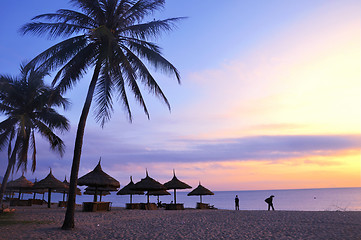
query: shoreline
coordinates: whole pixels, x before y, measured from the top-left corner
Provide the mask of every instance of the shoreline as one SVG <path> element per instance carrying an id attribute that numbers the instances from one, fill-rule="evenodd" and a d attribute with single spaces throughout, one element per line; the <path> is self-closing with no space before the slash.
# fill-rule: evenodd
<path id="1" fill-rule="evenodd" d="M 82 212 L 78 206 L 75 213 L 75 229 L 67 231 L 60 229 L 65 215 L 65 209 L 56 207 L 49 209 L 43 206 L 33 206 L 31 207 L 15 207 L 16 211 L 13 215 L 0 216 L 0 226 L 1 232 L 0 239 L 358 239 L 361 235 L 361 212 L 357 211 L 275 211 L 253 210 L 198 210 L 194 209 L 176 210 L 129 210 L 119 207 L 114 207 L 108 212 Z"/>

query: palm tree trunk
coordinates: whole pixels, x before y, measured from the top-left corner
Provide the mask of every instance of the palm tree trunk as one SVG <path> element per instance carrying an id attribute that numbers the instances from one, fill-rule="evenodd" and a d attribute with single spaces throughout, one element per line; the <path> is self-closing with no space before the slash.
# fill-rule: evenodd
<path id="1" fill-rule="evenodd" d="M 13 164 L 12 164 L 9 162 L 3 179 L 1 187 L 0 198 L 0 207 L 2 207 L 4 194 L 6 189 L 7 182 L 9 178 L 11 170 L 12 170 Z"/>
<path id="2" fill-rule="evenodd" d="M 16 154 L 19 146 L 20 140 L 20 139 L 21 138 L 17 137 L 12 153 L 8 162 L 8 164 L 2 183 L 0 193 L 0 207 L 2 207 L 4 194 L 6 189 L 6 187 L 10 174 L 10 173 L 14 166 L 16 161 Z"/>
<path id="3" fill-rule="evenodd" d="M 97 64 L 94 70 L 93 76 L 89 87 L 87 95 L 80 118 L 78 125 L 76 138 L 75 143 L 73 159 L 70 179 L 69 188 L 67 208 L 64 221 L 61 229 L 68 230 L 74 228 L 74 217 L 75 207 L 76 191 L 81 154 L 84 134 L 87 117 L 89 112 L 96 84 L 100 71 L 101 65 Z"/>

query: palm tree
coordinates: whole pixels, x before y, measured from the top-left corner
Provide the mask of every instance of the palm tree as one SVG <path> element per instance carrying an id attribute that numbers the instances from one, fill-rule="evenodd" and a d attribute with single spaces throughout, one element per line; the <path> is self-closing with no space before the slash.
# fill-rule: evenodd
<path id="1" fill-rule="evenodd" d="M 51 38 L 56 37 L 63 37 L 68 38 L 46 50 L 33 59 L 33 63 L 43 68 L 55 70 L 60 67 L 54 79 L 53 83 L 59 91 L 63 92 L 73 87 L 90 67 L 93 71 L 85 101 L 78 125 L 70 180 L 69 198 L 63 229 L 70 229 L 74 227 L 75 194 L 77 183 L 85 125 L 94 94 L 96 105 L 95 112 L 97 121 L 103 126 L 110 118 L 113 111 L 112 105 L 114 97 L 122 103 L 131 122 L 132 115 L 128 99 L 128 92 L 132 93 L 135 98 L 149 118 L 149 114 L 138 84 L 142 83 L 148 88 L 150 92 L 157 96 L 170 108 L 169 102 L 149 70 L 145 63 L 175 77 L 180 82 L 179 72 L 173 65 L 162 56 L 160 47 L 150 41 L 157 37 L 163 31 L 170 31 L 180 18 L 173 18 L 161 20 L 146 21 L 146 17 L 165 6 L 165 0 L 71 0 L 75 7 L 80 8 L 80 12 L 63 9 L 59 10 L 55 13 L 39 15 L 33 18 L 33 22 L 28 23 L 20 29 L 23 34 L 32 33 L 38 35 L 47 35 Z M 38 22 L 39 18 L 47 22 Z"/>
<path id="2" fill-rule="evenodd" d="M 68 101 L 61 96 L 59 92 L 43 84 L 43 79 L 47 74 L 46 72 L 27 65 L 21 67 L 21 73 L 19 77 L 13 77 L 5 75 L 0 75 L 0 112 L 8 117 L 0 123 L 0 150 L 7 145 L 8 151 L 8 164 L 1 187 L 0 196 L 0 205 L 1 207 L 3 197 L 8 179 L 10 174 L 14 169 L 17 161 L 17 171 L 21 166 L 26 172 L 28 159 L 27 158 L 29 148 L 33 150 L 31 155 L 32 165 L 31 169 L 34 173 L 36 166 L 36 150 L 35 131 L 45 137 L 50 144 L 51 149 L 58 152 L 62 155 L 64 151 L 64 143 L 54 132 L 54 130 L 68 130 L 69 126 L 68 120 L 64 116 L 57 113 L 53 107 L 61 107 L 66 108 Z"/>

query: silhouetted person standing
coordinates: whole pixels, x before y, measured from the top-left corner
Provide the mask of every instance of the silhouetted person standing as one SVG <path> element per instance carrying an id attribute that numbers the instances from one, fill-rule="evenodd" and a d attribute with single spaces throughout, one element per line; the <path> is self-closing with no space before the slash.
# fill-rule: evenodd
<path id="1" fill-rule="evenodd" d="M 239 210 L 239 200 L 238 195 L 236 195 L 235 200 L 235 210 Z"/>
<path id="2" fill-rule="evenodd" d="M 265 201 L 268 205 L 268 210 L 269 212 L 271 207 L 274 212 L 273 200 L 273 197 L 275 196 L 271 195 L 269 198 L 265 199 Z"/>

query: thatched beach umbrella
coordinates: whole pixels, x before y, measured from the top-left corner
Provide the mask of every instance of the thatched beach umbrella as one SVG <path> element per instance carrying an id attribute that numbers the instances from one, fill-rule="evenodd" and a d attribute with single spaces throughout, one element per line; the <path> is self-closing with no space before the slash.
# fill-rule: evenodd
<path id="1" fill-rule="evenodd" d="M 148 191 L 147 194 L 147 202 L 149 205 L 149 191 L 166 190 L 165 186 L 160 183 L 152 178 L 148 176 L 148 172 L 146 169 L 146 177 L 142 179 L 134 185 L 132 189 L 137 190 L 144 191 Z"/>
<path id="2" fill-rule="evenodd" d="M 63 193 L 63 203 L 65 200 L 65 195 L 68 194 L 69 190 L 69 183 L 66 179 L 66 177 L 65 175 L 65 180 L 63 182 L 67 187 L 62 189 L 58 189 L 54 191 L 57 192 Z M 78 187 L 76 190 L 76 195 L 81 195 L 81 191 Z"/>
<path id="3" fill-rule="evenodd" d="M 51 192 L 54 190 L 59 190 L 69 187 L 62 182 L 54 177 L 52 173 L 52 171 L 50 168 L 50 172 L 47 176 L 47 177 L 34 184 L 33 188 L 36 189 L 48 189 L 48 208 L 50 208 L 51 204 Z"/>
<path id="4" fill-rule="evenodd" d="M 36 189 L 33 187 L 32 186 L 33 198 L 34 199 L 36 198 L 36 194 L 41 194 L 43 195 L 42 200 L 44 200 L 44 195 L 47 190 L 45 189 Z M 34 185 L 38 182 L 36 178 L 35 179 Z"/>
<path id="5" fill-rule="evenodd" d="M 192 187 L 185 183 L 179 180 L 178 179 L 175 174 L 175 170 L 173 170 L 173 176 L 172 180 L 168 181 L 169 182 L 164 183 L 164 186 L 168 189 L 174 189 L 174 202 L 176 205 L 176 189 L 185 189 L 192 188 Z"/>
<path id="6" fill-rule="evenodd" d="M 97 195 L 101 196 L 100 197 L 100 203 L 102 200 L 102 196 L 110 195 L 111 194 L 110 191 L 117 191 L 117 189 L 115 188 L 106 188 L 100 187 L 98 188 L 97 189 Z M 86 189 L 85 187 L 84 195 L 94 195 L 96 194 L 96 190 L 95 187 L 87 187 Z"/>
<path id="7" fill-rule="evenodd" d="M 15 180 L 8 182 L 6 187 L 10 190 L 18 190 L 19 192 L 19 196 L 18 198 L 20 199 L 21 194 L 24 190 L 28 192 L 33 186 L 34 185 L 31 181 L 27 180 L 24 176 L 24 174 L 21 174 L 23 175 L 19 178 Z"/>
<path id="8" fill-rule="evenodd" d="M 148 191 L 148 194 L 152 196 L 157 196 L 157 201 L 158 205 L 160 203 L 159 200 L 159 196 L 171 195 L 168 191 L 164 190 L 159 190 L 157 191 Z"/>
<path id="9" fill-rule="evenodd" d="M 117 195 L 130 195 L 130 204 L 132 204 L 132 195 L 143 195 L 145 191 L 133 190 L 135 184 L 134 183 L 132 179 L 132 176 L 130 176 L 130 182 L 125 186 L 117 192 Z"/>
<path id="10" fill-rule="evenodd" d="M 78 185 L 82 186 L 83 185 L 89 186 L 95 188 L 94 201 L 95 202 L 97 202 L 98 188 L 109 188 L 113 189 L 110 191 L 115 191 L 120 187 L 120 183 L 115 179 L 103 171 L 100 164 L 101 160 L 100 159 L 98 164 L 94 169 L 94 170 L 90 172 L 78 179 Z"/>
<path id="11" fill-rule="evenodd" d="M 193 195 L 198 196 L 199 194 L 200 198 L 200 203 L 202 203 L 202 196 L 205 195 L 213 195 L 215 194 L 208 189 L 201 185 L 201 183 L 199 183 L 198 187 L 193 190 L 189 193 L 188 192 L 188 196 L 195 196 Z"/>

